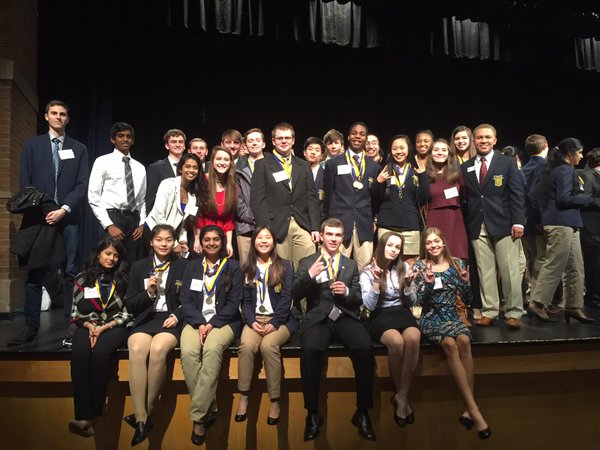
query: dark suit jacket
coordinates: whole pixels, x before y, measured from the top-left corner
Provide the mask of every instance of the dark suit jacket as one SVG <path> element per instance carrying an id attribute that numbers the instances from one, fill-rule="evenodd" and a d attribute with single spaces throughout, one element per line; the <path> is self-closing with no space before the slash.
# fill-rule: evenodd
<path id="1" fill-rule="evenodd" d="M 134 315 L 134 323 L 133 328 L 143 323 L 148 315 L 154 310 L 156 300 L 149 297 L 144 286 L 144 279 L 149 278 L 153 265 L 153 256 L 136 261 L 132 266 L 130 271 L 129 280 L 125 305 L 128 311 Z M 168 312 L 176 316 L 180 325 L 183 321 L 183 312 L 180 305 L 179 296 L 183 278 L 183 274 L 188 262 L 186 259 L 179 258 L 172 261 L 170 265 L 165 290 Z"/>
<path id="2" fill-rule="evenodd" d="M 314 180 L 318 198 L 319 200 L 321 222 L 326 219 L 324 208 L 325 197 L 324 184 L 324 163 L 321 163 L 319 168 L 317 172 L 316 178 Z"/>
<path id="3" fill-rule="evenodd" d="M 65 217 L 64 223 L 78 223 L 82 216 L 84 200 L 86 198 L 89 175 L 88 154 L 86 146 L 66 135 L 62 146 L 63 150 L 72 149 L 74 154 L 74 158 L 59 161 L 57 185 L 58 206 L 66 204 L 71 208 L 71 213 Z M 30 139 L 26 142 L 22 150 L 20 162 L 20 188 L 22 189 L 26 186 L 35 186 L 39 191 L 47 194 L 52 199 L 54 198 L 55 184 L 51 142 L 48 132 Z"/>
<path id="4" fill-rule="evenodd" d="M 532 236 L 536 231 L 535 226 L 540 223 L 541 218 L 538 210 L 532 206 L 529 195 L 539 178 L 546 164 L 546 158 L 539 156 L 532 156 L 526 164 L 522 168 L 521 172 L 525 178 L 525 183 L 524 190 L 526 209 L 526 218 L 525 233 Z"/>
<path id="5" fill-rule="evenodd" d="M 218 328 L 229 324 L 233 330 L 235 335 L 239 336 L 241 329 L 241 316 L 239 310 L 239 306 L 243 297 L 243 277 L 238 261 L 229 259 L 225 265 L 222 275 L 217 282 L 215 300 L 216 313 L 208 322 L 202 314 L 202 308 L 204 301 L 204 292 L 190 290 L 191 279 L 203 279 L 204 274 L 202 265 L 203 257 L 191 261 L 186 267 L 183 277 L 183 284 L 180 295 L 180 299 L 183 310 L 185 321 L 193 327 L 197 329 L 200 325 L 209 323 Z"/>
<path id="6" fill-rule="evenodd" d="M 595 236 L 596 241 L 600 241 L 600 172 L 589 167 L 581 172 L 581 176 L 584 181 L 584 192 L 591 196 L 591 201 L 582 211 L 582 217 L 584 224 L 582 235 Z"/>
<path id="7" fill-rule="evenodd" d="M 518 171 L 515 160 L 511 157 L 505 156 L 494 150 L 494 155 L 488 170 L 484 186 L 480 187 L 474 168 L 476 158 L 472 158 L 461 165 L 463 176 L 467 193 L 467 226 L 470 240 L 475 240 L 479 235 L 483 221 L 490 236 L 499 238 L 511 235 L 512 226 L 516 224 L 525 225 L 525 211 L 523 177 Z"/>
<path id="8" fill-rule="evenodd" d="M 347 164 L 345 153 L 328 160 L 325 165 L 324 176 L 324 189 L 325 193 L 324 208 L 324 214 L 326 218 L 334 217 L 340 219 L 344 226 L 344 240 L 351 239 L 354 225 L 356 225 L 360 241 L 373 241 L 372 197 L 379 167 L 371 158 L 366 158 L 365 173 L 362 180 L 363 188 L 358 190 L 353 187 L 353 179 L 351 174 L 338 175 L 338 167 Z"/>
<path id="9" fill-rule="evenodd" d="M 278 242 L 282 242 L 287 235 L 290 219 L 292 215 L 300 227 L 309 232 L 320 230 L 320 216 L 318 198 L 310 166 L 307 162 L 294 156 L 292 158 L 292 187 L 290 191 L 288 180 L 276 182 L 273 174 L 283 170 L 271 153 L 265 153 L 265 157 L 255 163 L 254 175 L 252 176 L 250 205 L 255 217 L 257 226 L 264 225 L 270 226 L 276 234 Z"/>
<path id="10" fill-rule="evenodd" d="M 146 172 L 147 185 L 146 196 L 146 212 L 149 214 L 154 204 L 158 187 L 163 180 L 169 178 L 174 177 L 174 170 L 171 162 L 166 158 L 149 165 Z"/>
<path id="11" fill-rule="evenodd" d="M 285 267 L 282 281 L 277 289 L 273 286 L 268 285 L 269 298 L 274 311 L 274 315 L 270 322 L 277 330 L 283 324 L 292 334 L 298 327 L 298 323 L 291 313 L 291 305 L 292 303 L 291 294 L 294 272 L 290 261 L 284 261 Z M 256 285 L 253 281 L 252 284 L 244 286 L 244 296 L 242 308 L 247 324 L 250 326 L 256 321 L 255 314 L 257 302 L 257 290 Z"/>
<path id="12" fill-rule="evenodd" d="M 334 303 L 344 314 L 359 321 L 359 309 L 362 302 L 358 268 L 354 261 L 342 255 L 337 280 L 344 282 L 349 289 L 349 293 L 347 297 L 332 294 L 328 283 L 318 283 L 310 277 L 308 270 L 317 259 L 321 257 L 322 253 L 318 252 L 300 260 L 298 268 L 292 289 L 292 298 L 297 302 L 306 296 L 307 302 L 307 312 L 300 326 L 301 332 L 327 319 Z"/>

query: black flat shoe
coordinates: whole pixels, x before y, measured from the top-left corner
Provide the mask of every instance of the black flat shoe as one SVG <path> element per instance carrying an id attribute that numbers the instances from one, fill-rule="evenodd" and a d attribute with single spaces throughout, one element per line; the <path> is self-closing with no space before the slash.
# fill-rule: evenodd
<path id="1" fill-rule="evenodd" d="M 481 431 L 478 431 L 478 435 L 481 440 L 489 439 L 491 437 L 492 433 L 491 429 L 488 426 L 487 428 Z"/>
<path id="2" fill-rule="evenodd" d="M 320 425 L 322 425 L 323 421 L 322 417 L 317 413 L 309 413 L 306 418 L 305 428 L 304 435 L 304 441 L 308 441 L 316 439 L 320 433 Z"/>
<path id="3" fill-rule="evenodd" d="M 193 445 L 200 446 L 204 443 L 206 435 L 200 435 L 196 434 L 192 429 L 191 437 L 191 441 Z"/>
<path id="4" fill-rule="evenodd" d="M 144 441 L 147 438 L 148 434 L 148 429 L 145 423 L 143 422 L 136 422 L 134 435 L 131 441 L 131 445 L 132 447 L 137 445 Z"/>
<path id="5" fill-rule="evenodd" d="M 247 417 L 247 414 L 245 413 L 243 414 L 236 414 L 234 418 L 234 421 L 237 422 L 242 422 L 246 421 Z"/>
<path id="6" fill-rule="evenodd" d="M 373 429 L 368 413 L 357 410 L 354 414 L 351 421 L 353 425 L 357 427 L 360 436 L 364 439 L 374 441 L 376 440 L 376 436 Z"/>
<path id="7" fill-rule="evenodd" d="M 277 418 L 267 417 L 267 424 L 270 425 L 277 425 L 279 422 L 279 418 Z"/>
<path id="8" fill-rule="evenodd" d="M 216 421 L 217 417 L 217 413 L 214 411 L 212 411 L 207 413 L 204 417 L 202 422 L 207 429 L 211 427 Z"/>
<path id="9" fill-rule="evenodd" d="M 401 417 L 396 414 L 397 408 L 398 407 L 396 399 L 394 394 L 391 399 L 393 410 L 394 419 L 397 425 L 404 427 L 407 425 L 412 425 L 415 421 L 415 416 L 411 405 L 411 413 L 405 417 Z"/>
<path id="10" fill-rule="evenodd" d="M 467 416 L 461 415 L 458 420 L 461 425 L 464 426 L 467 431 L 469 431 L 473 428 L 475 424 L 473 420 Z"/>

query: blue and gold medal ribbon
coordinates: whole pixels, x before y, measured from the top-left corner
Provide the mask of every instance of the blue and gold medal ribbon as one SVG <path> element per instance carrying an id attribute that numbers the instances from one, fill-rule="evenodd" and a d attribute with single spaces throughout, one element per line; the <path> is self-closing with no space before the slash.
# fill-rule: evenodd
<path id="1" fill-rule="evenodd" d="M 339 272 L 341 261 L 341 252 L 338 251 L 333 257 L 333 263 L 331 264 L 329 263 L 329 259 L 331 256 L 327 253 L 322 253 L 322 257 L 326 260 L 327 264 L 325 268 L 327 271 L 329 280 L 335 280 Z"/>
<path id="2" fill-rule="evenodd" d="M 351 166 L 352 172 L 352 176 L 355 181 L 357 180 L 360 181 L 364 175 L 366 167 L 366 155 L 364 151 L 361 154 L 360 168 L 356 163 L 353 158 L 351 158 L 347 150 L 346 155 L 347 163 Z"/>
<path id="3" fill-rule="evenodd" d="M 211 281 L 207 280 L 206 278 L 208 270 L 207 266 L 206 259 L 203 259 L 202 263 L 204 276 L 203 277 L 204 281 L 203 285 L 204 285 L 205 294 L 208 296 L 212 295 L 215 289 L 218 280 L 222 274 L 223 268 L 227 261 L 227 258 L 224 258 L 220 263 Z"/>
<path id="4" fill-rule="evenodd" d="M 105 310 L 116 289 L 116 284 L 111 279 L 111 286 L 105 302 L 102 294 L 102 290 L 100 287 L 99 279 L 98 278 L 95 282 L 95 287 L 99 297 L 101 304 L 103 310 Z"/>

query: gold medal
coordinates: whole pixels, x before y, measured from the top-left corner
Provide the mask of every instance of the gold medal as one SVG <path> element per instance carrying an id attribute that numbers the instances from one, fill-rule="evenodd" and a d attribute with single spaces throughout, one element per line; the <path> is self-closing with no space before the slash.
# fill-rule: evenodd
<path id="1" fill-rule="evenodd" d="M 102 320 L 105 321 L 106 321 L 107 317 L 107 315 L 104 311 L 101 315 Z"/>
<path id="2" fill-rule="evenodd" d="M 266 314 L 267 310 L 263 305 L 260 305 L 259 310 L 259 312 L 264 314 L 265 312 Z"/>
<path id="3" fill-rule="evenodd" d="M 358 190 L 360 190 L 364 187 L 363 183 L 357 180 L 353 182 L 353 187 Z"/>
<path id="4" fill-rule="evenodd" d="M 210 295 L 206 297 L 206 304 L 210 305 L 211 304 L 213 303 L 213 297 L 214 296 Z"/>

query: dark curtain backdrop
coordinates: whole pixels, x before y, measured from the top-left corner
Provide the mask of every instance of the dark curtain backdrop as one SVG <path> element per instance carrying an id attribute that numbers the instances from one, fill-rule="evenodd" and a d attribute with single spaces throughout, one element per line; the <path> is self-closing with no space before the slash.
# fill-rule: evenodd
<path id="1" fill-rule="evenodd" d="M 296 152 L 300 155 L 303 141 L 311 135 L 321 136 L 332 127 L 345 132 L 356 119 L 365 121 L 387 149 L 389 138 L 398 133 L 412 134 L 425 127 L 446 138 L 456 125 L 490 122 L 498 129 L 498 148 L 508 144 L 521 147 L 527 134 L 542 133 L 553 143 L 566 136 L 580 137 L 587 149 L 600 145 L 596 122 L 600 74 L 576 69 L 585 56 L 578 53 L 573 29 L 557 26 L 557 15 L 535 21 L 529 15 L 512 17 L 504 10 L 495 15 L 480 9 L 464 10 L 465 2 L 446 2 L 436 10 L 437 2 L 425 2 L 428 8 L 402 2 L 376 1 L 367 13 L 366 2 L 267 1 L 230 1 L 234 8 L 217 23 L 210 9 L 221 2 L 195 1 L 119 1 L 93 2 L 46 0 L 39 4 L 39 97 L 42 104 L 52 98 L 62 98 L 72 107 L 68 134 L 88 145 L 91 160 L 112 150 L 108 135 L 111 122 L 127 121 L 136 128 L 133 156 L 146 165 L 166 155 L 161 136 L 169 128 L 181 128 L 189 138 L 202 136 L 211 146 L 217 144 L 223 129 L 260 127 L 268 134 L 275 122 L 288 121 L 296 128 Z M 86 256 L 98 237 L 97 223 L 89 211 L 82 236 L 82 256 Z M 346 21 L 332 13 L 334 9 L 351 11 L 350 29 Z M 278 11 L 266 5 L 280 4 Z M 40 120 L 40 132 L 47 126 Z"/>

